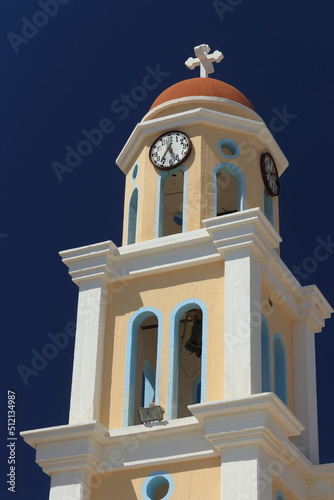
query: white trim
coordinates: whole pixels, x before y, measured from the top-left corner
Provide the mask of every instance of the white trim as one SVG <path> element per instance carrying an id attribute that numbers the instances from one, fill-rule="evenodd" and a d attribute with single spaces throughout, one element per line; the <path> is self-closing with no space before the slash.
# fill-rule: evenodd
<path id="1" fill-rule="evenodd" d="M 167 109 L 174 107 L 177 105 L 186 105 L 194 103 L 198 105 L 198 104 L 202 102 L 206 104 L 215 103 L 213 104 L 223 105 L 241 113 L 245 113 L 250 115 L 250 118 L 257 120 L 262 121 L 262 118 L 253 110 L 247 106 L 237 102 L 230 99 L 220 97 L 210 96 L 188 96 L 175 99 L 172 99 L 150 109 L 148 113 L 143 117 L 142 121 L 152 120 L 154 117 Z"/>
<path id="2" fill-rule="evenodd" d="M 262 392 L 261 349 L 261 311 L 257 308 L 261 301 L 261 278 L 260 261 L 253 253 L 251 248 L 246 247 L 239 250 L 228 251 L 225 256 L 224 285 L 224 399 L 239 398 Z"/>

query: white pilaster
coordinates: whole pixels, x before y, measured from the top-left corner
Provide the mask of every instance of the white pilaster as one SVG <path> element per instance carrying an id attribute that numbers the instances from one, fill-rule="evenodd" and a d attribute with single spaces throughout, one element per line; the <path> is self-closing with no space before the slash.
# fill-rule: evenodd
<path id="1" fill-rule="evenodd" d="M 105 278 L 101 278 L 93 280 L 87 281 L 80 284 L 79 292 L 74 360 L 69 421 L 70 424 L 74 424 L 86 422 L 94 420 L 99 420 L 101 396 L 103 357 L 103 350 L 105 326 L 107 302 L 107 282 Z"/>
<path id="2" fill-rule="evenodd" d="M 249 247 L 225 253 L 225 321 L 224 344 L 225 353 L 224 358 L 224 398 L 229 399 L 245 397 L 262 392 L 261 371 L 261 302 L 260 263 Z"/>
<path id="3" fill-rule="evenodd" d="M 242 447 L 230 449 L 223 449 L 221 456 L 221 500 L 231 499 L 236 500 L 272 500 L 272 474 L 269 470 L 269 460 L 258 445 Z"/>
<path id="4" fill-rule="evenodd" d="M 300 321 L 294 325 L 294 362 L 295 394 L 295 410 L 297 418 L 302 422 L 305 427 L 305 431 L 297 438 L 297 445 L 313 464 L 319 464 L 318 435 L 317 402 L 316 385 L 315 343 L 314 338 L 314 334 L 306 321 Z"/>
<path id="5" fill-rule="evenodd" d="M 91 494 L 91 478 L 90 474 L 83 470 L 73 470 L 75 471 L 60 472 L 52 474 L 51 479 L 51 484 L 49 500 L 90 500 Z"/>

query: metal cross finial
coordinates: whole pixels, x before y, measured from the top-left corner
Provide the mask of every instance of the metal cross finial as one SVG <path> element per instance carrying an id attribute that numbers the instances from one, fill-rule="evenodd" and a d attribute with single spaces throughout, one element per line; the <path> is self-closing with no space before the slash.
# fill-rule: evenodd
<path id="1" fill-rule="evenodd" d="M 213 62 L 219 63 L 224 57 L 222 53 L 217 50 L 211 54 L 209 54 L 210 48 L 208 44 L 203 44 L 198 46 L 194 47 L 194 52 L 197 57 L 195 58 L 190 57 L 185 61 L 185 65 L 190 69 L 194 69 L 195 67 L 200 66 L 200 77 L 206 78 L 209 74 L 214 72 Z"/>

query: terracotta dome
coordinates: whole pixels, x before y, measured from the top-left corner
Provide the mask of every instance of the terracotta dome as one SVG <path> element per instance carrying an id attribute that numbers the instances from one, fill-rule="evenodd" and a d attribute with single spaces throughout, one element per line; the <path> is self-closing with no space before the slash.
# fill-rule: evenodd
<path id="1" fill-rule="evenodd" d="M 202 78 L 198 77 L 182 81 L 175 84 L 163 91 L 152 104 L 151 109 L 168 101 L 185 97 L 200 96 L 218 97 L 228 99 L 244 105 L 253 110 L 255 109 L 248 99 L 238 90 L 234 87 L 226 83 L 216 79 L 210 78 Z"/>

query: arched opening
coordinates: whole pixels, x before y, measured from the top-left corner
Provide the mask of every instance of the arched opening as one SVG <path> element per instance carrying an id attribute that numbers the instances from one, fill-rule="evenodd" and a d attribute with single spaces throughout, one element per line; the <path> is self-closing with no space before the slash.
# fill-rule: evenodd
<path id="1" fill-rule="evenodd" d="M 282 340 L 279 334 L 275 334 L 274 339 L 274 374 L 275 378 L 274 383 L 274 388 L 275 392 L 280 399 L 285 403 L 287 403 L 287 398 L 286 375 L 286 357 L 285 348 Z"/>
<path id="2" fill-rule="evenodd" d="M 224 171 L 218 172 L 216 177 L 217 189 L 217 198 L 216 215 L 218 216 L 236 212 L 238 211 L 238 184 L 234 176 Z"/>
<path id="3" fill-rule="evenodd" d="M 169 381 L 167 401 L 167 418 L 180 418 L 192 415 L 186 406 L 205 401 L 205 395 L 206 353 L 207 349 L 206 342 L 206 334 L 207 314 L 205 305 L 200 301 L 196 299 L 192 299 L 177 307 L 172 313 L 170 343 L 169 376 Z"/>
<path id="4" fill-rule="evenodd" d="M 273 226 L 274 223 L 274 214 L 273 199 L 270 195 L 266 189 L 264 189 L 263 194 L 263 201 L 264 213 Z"/>
<path id="5" fill-rule="evenodd" d="M 195 309 L 191 308 L 183 314 L 178 323 L 179 337 L 178 348 L 179 352 L 178 357 L 178 384 L 177 391 L 178 395 L 177 404 L 177 419 L 192 415 L 186 406 L 197 403 L 197 389 L 195 395 L 193 389 L 195 381 L 201 373 L 202 339 L 202 313 L 201 309 Z"/>
<path id="6" fill-rule="evenodd" d="M 135 188 L 132 193 L 130 200 L 129 206 L 128 221 L 128 229 L 127 244 L 132 244 L 136 242 L 137 224 L 138 201 L 138 188 Z"/>
<path id="7" fill-rule="evenodd" d="M 146 308 L 135 314 L 129 322 L 126 359 L 125 389 L 124 414 L 123 425 L 130 425 L 139 424 L 138 408 L 143 407 L 147 407 L 151 403 L 159 404 L 159 389 L 158 385 L 160 377 L 161 321 L 159 321 L 160 313 Z"/>
<path id="8" fill-rule="evenodd" d="M 184 170 L 183 166 L 178 168 L 163 172 L 160 173 L 159 184 L 159 204 L 157 217 L 158 218 L 157 231 L 156 229 L 157 236 L 166 236 L 174 234 L 181 233 L 185 230 L 185 211 L 184 188 Z"/>
<path id="9" fill-rule="evenodd" d="M 262 381 L 262 392 L 270 392 L 270 334 L 268 324 L 266 318 L 261 314 L 261 359 Z"/>
<path id="10" fill-rule="evenodd" d="M 232 164 L 221 164 L 216 167 L 214 171 L 214 177 L 213 181 L 214 187 L 214 216 L 224 215 L 236 212 L 244 209 L 245 205 L 245 182 L 243 174 L 239 168 Z"/>

